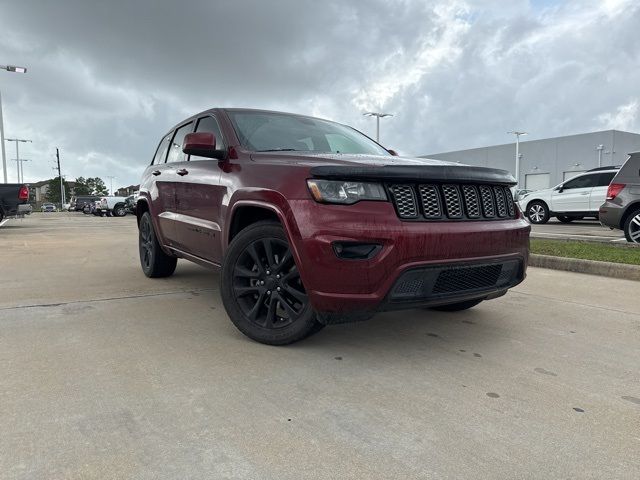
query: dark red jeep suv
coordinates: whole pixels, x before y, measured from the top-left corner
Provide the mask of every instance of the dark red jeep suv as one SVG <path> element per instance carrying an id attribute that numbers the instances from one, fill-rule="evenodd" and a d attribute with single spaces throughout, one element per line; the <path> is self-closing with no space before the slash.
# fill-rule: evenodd
<path id="1" fill-rule="evenodd" d="M 221 267 L 221 296 L 228 315 L 239 330 L 257 342 L 278 345 L 294 342 L 319 331 L 324 325 L 365 319 L 380 311 L 422 307 L 451 311 L 462 310 L 503 294 L 524 279 L 528 259 L 529 227 L 514 202 L 510 188 L 516 182 L 507 171 L 421 159 L 400 158 L 349 126 L 306 116 L 248 109 L 211 109 L 184 120 L 161 139 L 153 160 L 143 175 L 137 207 L 141 267 L 148 277 L 164 277 L 173 274 L 179 257 L 207 266 Z"/>

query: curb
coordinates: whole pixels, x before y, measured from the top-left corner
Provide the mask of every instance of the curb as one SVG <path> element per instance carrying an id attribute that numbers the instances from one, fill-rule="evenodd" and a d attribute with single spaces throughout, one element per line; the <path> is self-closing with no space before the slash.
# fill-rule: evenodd
<path id="1" fill-rule="evenodd" d="M 640 281 L 640 265 L 635 265 L 614 263 L 554 256 L 535 254 L 530 254 L 529 259 L 529 266 L 534 267 L 560 270 L 609 277 Z"/>

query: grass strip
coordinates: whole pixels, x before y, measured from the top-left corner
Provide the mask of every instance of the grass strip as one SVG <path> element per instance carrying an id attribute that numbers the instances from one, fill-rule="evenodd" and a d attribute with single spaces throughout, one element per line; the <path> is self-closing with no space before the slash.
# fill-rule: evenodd
<path id="1" fill-rule="evenodd" d="M 621 248 L 616 246 L 593 242 L 567 241 L 563 241 L 531 238 L 530 243 L 531 249 L 531 253 L 561 257 L 582 259 L 634 265 L 640 265 L 640 248 Z"/>

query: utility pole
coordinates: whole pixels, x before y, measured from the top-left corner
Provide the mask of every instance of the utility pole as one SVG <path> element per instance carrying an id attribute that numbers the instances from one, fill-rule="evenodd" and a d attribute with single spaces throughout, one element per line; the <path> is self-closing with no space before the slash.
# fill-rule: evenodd
<path id="1" fill-rule="evenodd" d="M 60 161 L 59 150 L 57 147 L 56 149 L 57 168 L 60 182 L 61 200 L 61 210 L 66 202 L 65 195 L 63 180 L 61 172 Z"/>
<path id="2" fill-rule="evenodd" d="M 516 191 L 519 187 L 520 173 L 520 164 L 519 141 L 519 137 L 522 135 L 528 135 L 528 133 L 523 131 L 511 131 L 507 133 L 516 135 L 516 148 L 515 159 L 516 157 L 515 167 Z"/>
<path id="3" fill-rule="evenodd" d="M 393 116 L 393 114 L 377 112 L 366 112 L 362 115 L 367 116 L 369 116 L 376 117 L 376 142 L 380 143 L 379 142 L 380 134 L 380 118 L 388 117 L 389 116 Z"/>

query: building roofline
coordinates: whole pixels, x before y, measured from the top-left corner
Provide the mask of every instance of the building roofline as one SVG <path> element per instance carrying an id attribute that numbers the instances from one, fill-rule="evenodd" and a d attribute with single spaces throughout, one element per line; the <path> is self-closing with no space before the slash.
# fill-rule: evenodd
<path id="1" fill-rule="evenodd" d="M 543 138 L 531 140 L 521 140 L 519 145 L 535 142 L 555 140 L 562 138 L 574 137 L 581 136 L 613 132 L 621 133 L 640 136 L 640 133 L 631 132 L 614 129 L 608 129 L 582 133 Z M 516 142 L 505 143 L 473 147 L 456 150 L 443 151 L 419 156 L 419 158 L 428 158 L 432 155 L 440 155 L 452 153 L 458 153 L 473 150 L 477 150 L 487 148 L 503 147 L 506 146 L 515 145 Z"/>

